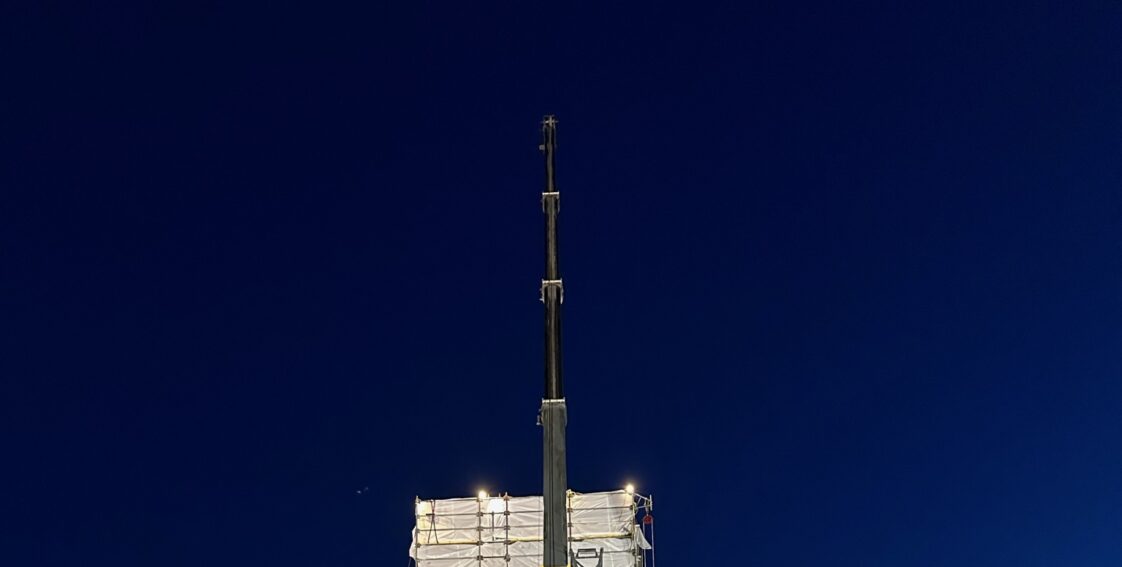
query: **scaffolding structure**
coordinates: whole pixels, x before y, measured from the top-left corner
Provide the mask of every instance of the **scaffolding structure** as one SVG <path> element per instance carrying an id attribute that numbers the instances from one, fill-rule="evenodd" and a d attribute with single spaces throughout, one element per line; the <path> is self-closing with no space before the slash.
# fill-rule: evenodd
<path id="1" fill-rule="evenodd" d="M 541 567 L 543 558 L 543 499 L 539 496 L 502 496 L 435 500 L 416 500 L 416 520 L 410 554 L 418 567 Z M 649 512 L 651 502 L 649 497 L 621 490 L 609 492 L 585 493 L 567 492 L 568 556 L 573 567 L 641 567 L 646 564 L 645 557 L 651 547 L 641 524 L 636 521 L 638 514 Z"/>

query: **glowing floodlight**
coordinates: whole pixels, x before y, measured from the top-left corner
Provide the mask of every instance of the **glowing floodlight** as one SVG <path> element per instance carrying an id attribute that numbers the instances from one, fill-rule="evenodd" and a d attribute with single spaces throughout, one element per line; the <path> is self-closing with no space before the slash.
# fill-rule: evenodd
<path id="1" fill-rule="evenodd" d="M 628 494 L 634 494 L 635 490 L 634 484 L 628 483 L 625 488 L 625 492 Z"/>
<path id="2" fill-rule="evenodd" d="M 485 490 L 480 490 L 478 494 L 478 499 L 482 501 L 482 500 L 486 500 L 488 498 L 488 494 Z"/>

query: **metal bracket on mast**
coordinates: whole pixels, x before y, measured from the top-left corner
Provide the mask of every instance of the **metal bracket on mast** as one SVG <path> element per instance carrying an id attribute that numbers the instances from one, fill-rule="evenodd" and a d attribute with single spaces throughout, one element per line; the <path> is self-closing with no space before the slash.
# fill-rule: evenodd
<path id="1" fill-rule="evenodd" d="M 546 199 L 549 198 L 555 199 L 556 207 L 556 212 L 560 212 L 560 193 L 556 191 L 551 192 L 543 192 L 541 200 L 542 207 L 542 211 L 546 213 Z"/>
<path id="2" fill-rule="evenodd" d="M 540 295 L 539 300 L 543 303 L 545 303 L 545 291 L 547 287 L 558 287 L 560 295 L 559 302 L 563 304 L 564 296 L 563 279 L 551 280 L 541 280 Z"/>

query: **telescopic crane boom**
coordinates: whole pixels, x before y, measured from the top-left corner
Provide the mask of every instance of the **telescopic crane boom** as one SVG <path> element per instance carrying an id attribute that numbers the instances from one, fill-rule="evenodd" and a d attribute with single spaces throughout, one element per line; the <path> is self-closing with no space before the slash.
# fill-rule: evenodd
<path id="1" fill-rule="evenodd" d="M 551 114 L 542 120 L 542 143 L 540 147 L 545 157 L 545 189 L 542 194 L 542 207 L 545 217 L 545 275 L 541 284 L 541 300 L 545 306 L 544 393 L 539 417 L 544 437 L 543 483 L 544 516 L 543 537 L 543 567 L 564 567 L 568 565 L 566 438 L 567 413 L 561 371 L 560 309 L 563 298 L 563 288 L 558 259 L 557 218 L 560 196 L 555 181 L 556 119 Z"/>

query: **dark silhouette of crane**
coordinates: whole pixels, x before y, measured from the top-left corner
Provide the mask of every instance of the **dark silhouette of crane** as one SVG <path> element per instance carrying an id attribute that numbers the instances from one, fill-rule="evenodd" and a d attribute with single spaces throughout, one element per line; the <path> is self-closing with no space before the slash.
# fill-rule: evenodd
<path id="1" fill-rule="evenodd" d="M 542 120 L 542 141 L 540 148 L 545 158 L 545 186 L 542 196 L 542 207 L 545 218 L 545 276 L 541 283 L 541 300 L 545 306 L 544 392 L 539 418 L 544 438 L 543 481 L 544 518 L 543 527 L 543 567 L 564 567 L 568 565 L 566 432 L 567 412 L 563 389 L 561 361 L 561 331 L 560 310 L 563 299 L 563 287 L 558 258 L 557 219 L 560 195 L 555 182 L 556 120 L 551 114 Z"/>

